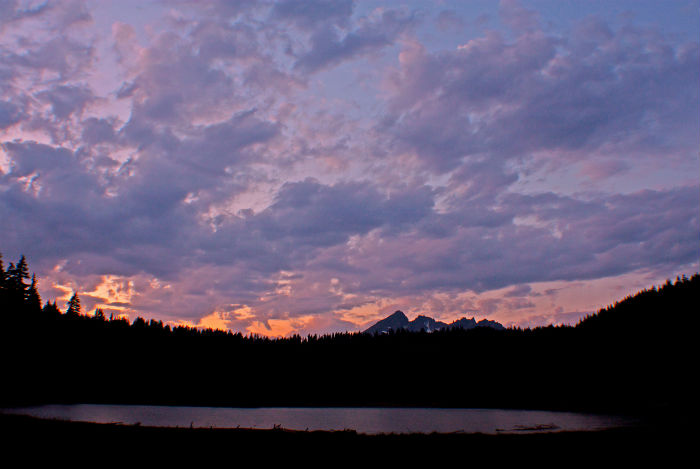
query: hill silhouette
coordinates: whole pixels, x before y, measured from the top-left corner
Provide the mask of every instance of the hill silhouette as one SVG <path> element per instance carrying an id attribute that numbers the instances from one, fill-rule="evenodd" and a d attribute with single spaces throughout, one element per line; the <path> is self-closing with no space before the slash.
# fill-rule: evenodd
<path id="1" fill-rule="evenodd" d="M 630 296 L 580 321 L 576 326 L 553 326 L 530 329 L 446 328 L 429 333 L 400 329 L 379 335 L 350 333 L 276 339 L 217 330 L 167 326 L 157 320 L 107 318 L 99 311 L 91 315 L 82 314 L 78 295 L 74 295 L 65 312 L 49 301 L 42 308 L 34 279 L 32 284 L 25 258 L 2 271 L 0 287 L 0 352 L 4 358 L 0 406 L 53 403 L 115 403 L 245 406 L 422 406 L 584 410 L 607 412 L 676 412 L 690 402 L 700 274 L 680 278 Z"/>

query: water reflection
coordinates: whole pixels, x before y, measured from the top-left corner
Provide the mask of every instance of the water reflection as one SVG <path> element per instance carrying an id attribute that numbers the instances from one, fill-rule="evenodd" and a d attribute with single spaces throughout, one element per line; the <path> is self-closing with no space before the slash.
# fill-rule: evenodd
<path id="1" fill-rule="evenodd" d="M 506 433 L 598 430 L 627 425 L 631 422 L 620 417 L 561 412 L 490 409 L 381 408 L 230 408 L 100 405 L 52 405 L 8 410 L 6 412 L 19 413 L 38 417 L 104 423 L 139 424 L 149 426 L 180 427 L 246 428 L 269 429 L 276 427 L 297 430 L 355 430 L 360 433 L 374 434 L 383 433 L 447 433 L 451 432 L 480 433 Z"/>

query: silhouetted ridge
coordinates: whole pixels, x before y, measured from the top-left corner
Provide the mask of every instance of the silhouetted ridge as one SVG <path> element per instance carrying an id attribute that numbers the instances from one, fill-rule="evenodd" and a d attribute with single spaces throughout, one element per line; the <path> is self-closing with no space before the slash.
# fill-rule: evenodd
<path id="1" fill-rule="evenodd" d="M 694 329 L 698 321 L 697 311 L 700 304 L 700 274 L 696 274 L 689 278 L 685 276 L 677 277 L 674 284 L 669 279 L 661 287 L 652 287 L 626 297 L 600 310 L 595 314 L 587 316 L 576 325 L 577 329 L 595 332 L 605 332 L 611 334 L 644 334 L 654 331 L 686 329 Z"/>
<path id="2" fill-rule="evenodd" d="M 423 330 L 427 332 L 433 332 L 447 327 L 447 324 L 443 322 L 437 321 L 432 318 L 420 315 L 413 320 L 408 323 L 407 329 L 413 332 L 419 332 Z"/>
<path id="3" fill-rule="evenodd" d="M 406 328 L 409 324 L 409 320 L 401 310 L 395 312 L 391 315 L 384 319 L 379 321 L 364 332 L 375 334 L 373 333 L 384 333 L 390 331 L 394 331 Z"/>
<path id="4" fill-rule="evenodd" d="M 477 322 L 473 317 L 469 319 L 464 317 L 458 320 L 457 320 L 450 324 L 450 328 L 461 328 L 466 330 L 471 329 L 477 327 Z"/>
<path id="5" fill-rule="evenodd" d="M 402 311 L 398 311 L 388 317 L 379 321 L 364 331 L 365 333 L 374 334 L 386 334 L 393 331 L 402 330 L 406 330 L 412 332 L 433 332 L 442 330 L 459 329 L 469 330 L 478 327 L 489 327 L 497 330 L 501 330 L 505 329 L 503 325 L 495 321 L 484 319 L 477 322 L 473 317 L 469 319 L 464 317 L 449 324 L 434 319 L 423 315 L 420 315 L 410 322 Z"/>

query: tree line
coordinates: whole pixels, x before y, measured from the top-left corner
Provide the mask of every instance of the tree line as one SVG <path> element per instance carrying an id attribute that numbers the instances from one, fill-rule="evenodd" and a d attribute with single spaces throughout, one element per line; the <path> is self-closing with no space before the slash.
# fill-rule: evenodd
<path id="1" fill-rule="evenodd" d="M 158 320 L 107 318 L 101 310 L 84 315 L 76 292 L 61 311 L 54 300 L 41 305 L 36 276 L 31 275 L 24 256 L 0 271 L 0 355 L 4 356 L 3 386 L 0 390 L 0 404 L 78 402 L 245 406 L 270 406 L 275 405 L 505 407 L 626 412 L 679 406 L 690 400 L 692 358 L 696 351 L 697 312 L 700 275 L 684 276 L 624 298 L 585 318 L 575 325 L 497 330 L 487 328 L 442 330 L 430 333 L 399 330 L 386 334 L 342 333 L 271 338 L 237 332 L 167 325 Z"/>
<path id="2" fill-rule="evenodd" d="M 204 329 L 186 326 L 176 326 L 172 328 L 161 321 L 152 319 L 148 321 L 141 317 L 135 318 L 131 324 L 127 318 L 111 313 L 108 319 L 103 309 L 97 307 L 91 314 L 83 312 L 81 303 L 78 293 L 74 292 L 65 306 L 64 310 L 60 309 L 56 301 L 46 301 L 43 305 L 38 289 L 38 283 L 36 274 L 30 272 L 26 258 L 23 254 L 16 263 L 10 262 L 6 270 L 4 267 L 3 256 L 0 251 L 0 310 L 4 313 L 0 324 L 6 327 L 20 323 L 37 325 L 37 321 L 47 321 L 51 322 L 67 320 L 74 321 L 79 320 L 105 323 L 105 327 L 112 327 L 122 330 L 126 327 L 137 329 L 148 329 L 168 333 L 211 336 L 216 335 L 235 335 L 230 332 L 210 329 Z"/>

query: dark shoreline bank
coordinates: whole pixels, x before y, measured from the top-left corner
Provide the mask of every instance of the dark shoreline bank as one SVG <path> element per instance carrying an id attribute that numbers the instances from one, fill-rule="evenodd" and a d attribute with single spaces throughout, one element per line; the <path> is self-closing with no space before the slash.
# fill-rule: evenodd
<path id="1" fill-rule="evenodd" d="M 374 435 L 360 434 L 354 431 L 295 431 L 283 429 L 244 429 L 151 427 L 136 425 L 104 424 L 43 419 L 21 415 L 0 413 L 0 430 L 5 436 L 3 444 L 7 453 L 34 445 L 40 448 L 80 447 L 89 452 L 129 454 L 165 454 L 169 452 L 205 454 L 225 448 L 227 452 L 243 451 L 248 454 L 273 450 L 276 456 L 312 451 L 321 454 L 346 454 L 351 458 L 372 454 L 407 455 L 420 448 L 420 453 L 438 455 L 461 454 L 484 458 L 491 456 L 520 458 L 529 455 L 565 455 L 595 459 L 596 455 L 625 458 L 669 455 L 675 457 L 689 450 L 681 443 L 690 434 L 687 427 L 680 422 L 647 421 L 635 426 L 585 432 L 507 433 L 494 435 L 479 433 L 386 434 Z"/>
<path id="2" fill-rule="evenodd" d="M 582 459 L 598 464 L 609 462 L 611 455 L 629 467 L 629 459 L 664 458 L 664 468 L 671 458 L 694 450 L 696 432 L 690 413 L 696 407 L 692 375 L 697 316 L 689 305 L 697 304 L 700 274 L 629 297 L 574 326 L 495 331 L 487 328 L 426 333 L 356 334 L 298 337 L 275 340 L 204 330 L 166 328 L 158 321 L 114 321 L 78 315 L 33 313 L 19 309 L 0 328 L 0 351 L 7 357 L 0 406 L 85 403 L 228 407 L 362 407 L 489 408 L 562 411 L 639 417 L 640 425 L 599 431 L 526 434 L 414 434 L 365 435 L 354 432 L 164 428 L 45 420 L 0 414 L 0 449 L 6 454 L 21 451 L 25 455 L 70 453 L 71 458 L 93 450 L 105 455 L 212 453 L 218 461 L 237 462 L 242 453 L 288 461 L 300 458 L 304 467 L 324 453 L 334 456 L 320 459 L 326 466 L 379 453 L 389 458 L 453 455 L 471 460 L 477 454 L 491 461 L 510 457 L 520 463 L 528 455 L 557 459 L 558 467 L 575 465 Z M 667 311 L 673 312 L 674 321 L 658 320 Z"/>

